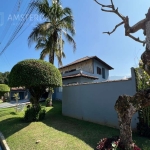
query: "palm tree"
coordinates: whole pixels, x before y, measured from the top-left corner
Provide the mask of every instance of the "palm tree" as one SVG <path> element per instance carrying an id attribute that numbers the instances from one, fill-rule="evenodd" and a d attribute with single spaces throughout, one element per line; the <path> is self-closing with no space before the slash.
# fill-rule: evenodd
<path id="1" fill-rule="evenodd" d="M 50 6 L 48 0 L 43 0 L 39 2 L 34 2 L 30 4 L 33 5 L 34 5 L 40 15 L 43 15 L 43 18 L 47 20 L 43 23 L 39 24 L 35 27 L 31 33 L 28 38 L 29 44 L 30 46 L 33 42 L 37 42 L 36 43 L 35 49 L 40 50 L 38 49 L 42 49 L 42 51 L 40 55 L 40 59 L 44 59 L 46 55 L 49 55 L 49 62 L 53 64 L 54 64 L 54 59 L 55 55 L 57 57 L 59 66 L 63 65 L 62 64 L 62 57 L 65 57 L 65 55 L 63 51 L 63 47 L 64 43 L 63 36 L 69 43 L 73 44 L 73 48 L 75 52 L 76 46 L 76 44 L 72 36 L 74 36 L 75 35 L 74 22 L 71 9 L 67 7 L 65 8 L 62 7 L 60 1 L 58 0 L 52 0 L 52 6 Z M 50 101 L 50 105 L 52 105 L 52 93 L 53 89 L 50 88 L 49 96 L 51 100 Z"/>
<path id="2" fill-rule="evenodd" d="M 72 36 L 74 36 L 75 35 L 74 22 L 71 9 L 67 7 L 65 8 L 62 7 L 60 2 L 58 1 L 60 0 L 53 0 L 52 2 L 52 6 L 50 6 L 48 0 L 43 0 L 39 2 L 33 2 L 32 5 L 34 5 L 37 10 L 39 14 L 43 15 L 43 18 L 47 20 L 43 23 L 37 25 L 33 30 L 28 38 L 29 44 L 30 45 L 34 42 L 36 42 L 37 43 L 35 47 L 36 50 L 42 49 L 41 56 L 40 54 L 40 59 L 44 59 L 46 55 L 49 55 L 49 62 L 53 64 L 54 64 L 54 57 L 56 56 L 58 60 L 58 62 L 61 67 L 62 63 L 62 60 L 61 62 L 62 57 L 65 57 L 65 55 L 63 51 L 63 46 L 64 42 L 63 38 L 65 38 L 69 43 L 73 44 L 73 48 L 75 52 L 76 46 L 76 44 Z"/>

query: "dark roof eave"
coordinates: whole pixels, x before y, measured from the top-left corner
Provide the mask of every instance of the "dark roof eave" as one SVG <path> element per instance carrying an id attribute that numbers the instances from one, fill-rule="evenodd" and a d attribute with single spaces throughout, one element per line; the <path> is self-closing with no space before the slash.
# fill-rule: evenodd
<path id="1" fill-rule="evenodd" d="M 100 59 L 96 56 L 91 56 L 93 57 L 90 57 L 84 60 L 77 62 L 69 64 L 59 68 L 58 69 L 66 68 L 66 67 L 74 65 L 91 59 L 96 59 L 97 60 L 108 67 L 109 70 L 115 69 L 113 68 L 109 65 Z"/>
<path id="2" fill-rule="evenodd" d="M 79 73 L 81 74 L 71 75 L 73 76 L 69 75 L 71 76 L 62 77 L 62 79 L 66 79 L 75 78 L 81 77 L 90 78 L 96 80 L 94 79 L 99 79 L 97 77 L 91 76 L 90 76 L 83 74 Z"/>

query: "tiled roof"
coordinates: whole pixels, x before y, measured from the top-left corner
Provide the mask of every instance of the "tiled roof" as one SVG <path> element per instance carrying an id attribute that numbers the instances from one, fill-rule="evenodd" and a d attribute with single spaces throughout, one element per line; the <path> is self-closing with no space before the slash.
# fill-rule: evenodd
<path id="1" fill-rule="evenodd" d="M 85 85 L 94 84 L 98 84 L 109 83 L 114 82 L 127 81 L 132 80 L 132 78 L 127 78 L 127 79 L 113 80 L 109 80 L 98 82 L 94 82 L 80 83 L 75 83 L 67 85 L 63 85 L 63 87 L 70 86 L 76 86 Z"/>
<path id="2" fill-rule="evenodd" d="M 96 56 L 88 57 L 87 55 L 86 57 L 79 59 L 67 65 L 60 67 L 59 69 L 67 67 L 73 65 L 86 61 L 91 59 L 95 59 L 101 63 L 108 67 L 109 70 L 113 69 L 115 68 L 113 68 L 109 65 L 100 59 Z"/>
<path id="3" fill-rule="evenodd" d="M 66 79 L 80 77 L 84 77 L 94 79 L 99 79 L 96 77 L 92 76 L 80 73 L 72 75 L 62 77 L 62 79 Z"/>
<path id="4" fill-rule="evenodd" d="M 25 90 L 25 88 L 23 87 L 13 87 L 10 89 L 14 91 L 21 90 Z"/>

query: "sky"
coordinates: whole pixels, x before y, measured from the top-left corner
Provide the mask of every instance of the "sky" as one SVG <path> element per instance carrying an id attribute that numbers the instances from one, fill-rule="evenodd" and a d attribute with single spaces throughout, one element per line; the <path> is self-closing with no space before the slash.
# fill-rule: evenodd
<path id="1" fill-rule="evenodd" d="M 130 67 L 138 67 L 138 63 L 141 55 L 145 49 L 142 44 L 135 41 L 124 34 L 124 29 L 123 25 L 117 28 L 115 32 L 109 36 L 108 34 L 103 34 L 104 31 L 110 31 L 114 28 L 116 24 L 120 23 L 122 20 L 115 14 L 101 11 L 101 6 L 94 2 L 94 0 L 61 0 L 62 6 L 65 7 L 69 7 L 72 9 L 75 22 L 76 35 L 73 37 L 76 42 L 77 48 L 75 52 L 73 52 L 73 47 L 66 42 L 64 47 L 64 51 L 67 57 L 63 59 L 63 65 L 66 65 L 80 58 L 88 56 L 96 56 L 98 57 L 114 68 L 115 69 L 110 71 L 110 76 L 130 76 L 131 74 Z M 27 22 L 16 37 L 16 38 L 9 46 L 0 57 L 0 72 L 10 71 L 14 65 L 20 61 L 27 59 L 39 59 L 40 54 L 40 50 L 38 51 L 34 49 L 35 43 L 30 48 L 28 45 L 28 37 L 32 31 L 32 29 L 39 23 L 43 21 L 39 15 L 37 18 L 37 13 L 33 12 L 29 17 Z M 30 0 L 23 0 L 20 6 L 18 2 L 22 0 L 12 0 L 10 4 L 10 0 L 1 0 L 0 11 L 0 53 L 6 45 L 9 40 L 17 27 L 19 20 L 24 13 Z M 114 4 L 116 8 L 118 7 L 121 14 L 129 17 L 130 26 L 132 26 L 142 19 L 144 19 L 150 5 L 150 0 L 139 1 L 135 0 L 113 0 Z M 134 34 L 132 34 L 136 37 L 140 37 L 143 41 L 145 38 L 142 30 L 141 30 Z M 111 4 L 109 0 L 98 0 L 103 4 Z M 55 57 L 55 66 L 58 67 L 58 63 Z M 48 57 L 44 60 L 48 61 Z M 18 18 L 14 17 L 18 15 Z"/>

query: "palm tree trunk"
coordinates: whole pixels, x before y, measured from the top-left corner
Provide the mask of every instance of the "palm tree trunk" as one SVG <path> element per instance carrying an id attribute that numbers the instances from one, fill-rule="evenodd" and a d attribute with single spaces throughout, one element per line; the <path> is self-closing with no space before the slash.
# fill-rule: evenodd
<path id="1" fill-rule="evenodd" d="M 54 50 L 56 46 L 57 42 L 57 32 L 54 32 L 52 38 L 52 39 L 54 43 L 52 45 L 52 49 L 50 50 L 49 57 L 49 62 L 52 64 L 54 64 Z M 48 96 L 50 99 L 49 107 L 50 106 L 54 105 L 52 104 L 52 100 L 53 88 L 50 88 L 49 92 L 49 96 Z"/>
<path id="2" fill-rule="evenodd" d="M 49 62 L 52 64 L 54 64 L 54 52 L 55 51 L 51 50 L 49 56 Z"/>

